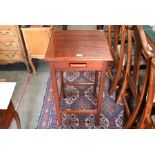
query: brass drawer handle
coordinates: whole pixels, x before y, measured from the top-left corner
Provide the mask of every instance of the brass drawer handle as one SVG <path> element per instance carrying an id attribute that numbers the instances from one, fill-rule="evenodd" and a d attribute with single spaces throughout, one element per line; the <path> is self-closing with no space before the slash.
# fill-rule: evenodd
<path id="1" fill-rule="evenodd" d="M 69 67 L 87 67 L 87 64 L 85 63 L 71 63 L 70 62 Z"/>
<path id="2" fill-rule="evenodd" d="M 15 57 L 16 53 L 12 54 L 7 55 L 9 54 L 5 55 L 9 58 L 11 58 Z"/>
<path id="3" fill-rule="evenodd" d="M 5 35 L 9 34 L 9 31 L 5 32 L 0 32 L 0 35 Z"/>
<path id="4" fill-rule="evenodd" d="M 4 43 L 2 44 L 6 47 L 8 47 L 12 46 L 12 43 L 14 42 L 10 42 L 8 43 Z"/>

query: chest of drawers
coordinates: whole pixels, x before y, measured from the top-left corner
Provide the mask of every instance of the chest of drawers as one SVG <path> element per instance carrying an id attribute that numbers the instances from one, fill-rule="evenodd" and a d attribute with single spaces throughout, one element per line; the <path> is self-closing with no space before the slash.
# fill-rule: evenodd
<path id="1" fill-rule="evenodd" d="M 21 31 L 20 28 L 20 26 L 12 25 L 6 26 L 8 25 L 1 25 L 0 28 L 0 64 L 5 64 L 12 63 L 21 62 L 25 63 L 26 66 L 28 71 L 30 71 L 29 64 L 27 57 L 27 53 L 24 44 Z"/>

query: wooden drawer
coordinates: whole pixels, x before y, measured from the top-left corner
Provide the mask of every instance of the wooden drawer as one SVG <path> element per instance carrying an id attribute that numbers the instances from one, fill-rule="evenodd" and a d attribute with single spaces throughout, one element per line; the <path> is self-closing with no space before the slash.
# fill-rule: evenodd
<path id="1" fill-rule="evenodd" d="M 0 51 L 9 51 L 20 50 L 21 49 L 19 44 L 18 39 L 0 39 Z"/>
<path id="2" fill-rule="evenodd" d="M 55 62 L 55 68 L 59 70 L 59 69 L 66 70 L 101 70 L 103 65 L 106 65 L 106 62 L 100 61 L 73 61 L 71 62 Z"/>
<path id="3" fill-rule="evenodd" d="M 8 52 L 0 51 L 0 61 L 5 60 L 12 60 L 10 59 L 17 60 L 22 60 L 22 56 L 21 56 L 20 52 L 16 51 L 12 51 Z"/>
<path id="4" fill-rule="evenodd" d="M 15 27 L 11 26 L 5 26 L 7 27 L 0 26 L 0 38 L 11 38 L 9 37 L 13 38 L 11 37 L 17 37 L 17 33 Z"/>

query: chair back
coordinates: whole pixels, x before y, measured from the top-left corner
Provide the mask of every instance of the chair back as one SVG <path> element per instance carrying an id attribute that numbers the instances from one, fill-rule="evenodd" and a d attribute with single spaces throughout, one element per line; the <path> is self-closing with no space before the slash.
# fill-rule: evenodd
<path id="1" fill-rule="evenodd" d="M 123 67 L 124 58 L 125 42 L 126 30 L 125 25 L 109 25 L 108 28 L 108 41 L 112 57 L 113 57 L 113 62 L 110 62 L 108 65 L 107 70 L 109 74 L 111 81 L 112 79 L 112 84 L 110 89 L 109 91 L 109 95 L 112 95 L 113 93 L 116 89 L 119 84 L 119 79 L 120 81 L 122 73 L 124 70 L 124 65 Z"/>
<path id="2" fill-rule="evenodd" d="M 136 121 L 137 118 L 140 111 L 145 98 L 148 85 L 149 72 L 151 59 L 153 55 L 151 51 L 149 49 L 145 34 L 143 28 L 140 26 L 127 26 L 128 46 L 128 50 L 127 57 L 125 78 L 124 82 L 128 84 L 127 85 L 125 93 L 123 93 L 122 97 L 125 109 L 126 115 L 127 116 L 125 120 L 124 119 L 124 124 L 123 128 L 131 128 Z M 141 71 L 140 67 L 141 69 L 141 64 L 142 60 L 144 62 L 145 66 Z M 132 61 L 132 55 L 134 52 L 134 58 Z M 134 67 L 132 69 L 131 65 L 132 66 Z"/>
<path id="3" fill-rule="evenodd" d="M 149 82 L 147 93 L 146 102 L 145 106 L 143 110 L 143 112 L 141 116 L 140 120 L 138 124 L 138 128 L 155 128 L 155 124 L 153 122 L 151 118 L 151 110 L 152 112 L 153 103 L 155 95 L 155 58 L 152 58 L 150 67 Z"/>
<path id="4" fill-rule="evenodd" d="M 114 63 L 119 64 L 120 61 L 123 61 L 124 52 L 125 44 L 125 34 L 126 28 L 125 30 L 125 25 L 109 25 L 108 28 L 108 41 L 110 49 L 114 62 Z M 119 47 L 121 48 L 118 48 Z"/>

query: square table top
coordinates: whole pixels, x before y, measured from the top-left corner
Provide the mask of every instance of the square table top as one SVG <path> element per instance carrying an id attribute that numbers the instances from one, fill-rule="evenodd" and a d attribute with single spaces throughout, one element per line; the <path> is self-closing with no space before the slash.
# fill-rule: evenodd
<path id="1" fill-rule="evenodd" d="M 67 31 L 59 30 L 61 31 L 56 31 L 53 33 L 53 37 L 51 37 L 51 39 L 49 43 L 49 46 L 46 53 L 45 60 L 50 61 L 61 61 L 80 60 L 97 60 L 112 61 L 112 58 L 109 47 L 104 31 L 94 30 L 65 30 Z"/>
<path id="2" fill-rule="evenodd" d="M 16 84 L 16 82 L 0 82 L 0 109 L 7 109 L 13 94 Z"/>

